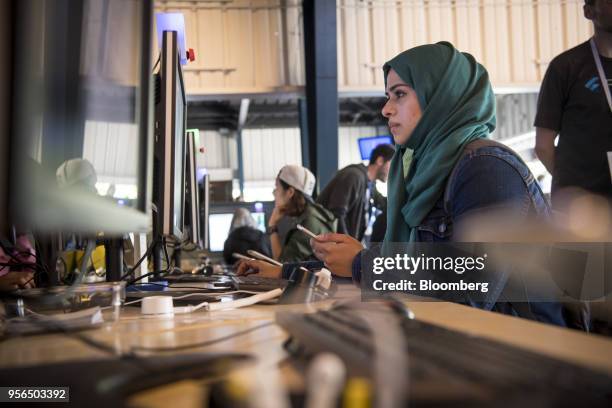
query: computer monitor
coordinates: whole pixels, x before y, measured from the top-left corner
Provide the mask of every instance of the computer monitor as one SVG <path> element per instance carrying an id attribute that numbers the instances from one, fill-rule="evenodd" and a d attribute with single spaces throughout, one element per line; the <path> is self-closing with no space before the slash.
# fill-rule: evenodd
<path id="1" fill-rule="evenodd" d="M 13 54 L 5 57 L 9 64 L 12 60 L 11 162 L 9 186 L 11 224 L 17 224 L 20 229 L 49 233 L 64 231 L 88 233 L 104 232 L 108 234 L 149 231 L 151 224 L 150 208 L 151 134 L 150 96 L 152 0 L 135 0 L 128 2 L 102 2 L 90 0 L 21 0 L 13 3 Z M 108 190 L 120 192 L 111 197 Z"/>
<path id="2" fill-rule="evenodd" d="M 208 226 L 210 207 L 210 183 L 209 185 L 210 176 L 206 173 L 198 173 L 196 169 L 198 181 L 198 185 L 200 192 L 199 196 L 200 202 L 200 237 L 202 244 L 206 249 L 209 248 L 209 230 Z"/>
<path id="3" fill-rule="evenodd" d="M 378 145 L 383 144 L 393 144 L 392 136 L 384 135 L 383 136 L 379 136 L 360 138 L 358 140 L 359 148 L 362 161 L 363 160 L 369 160 L 372 152 Z"/>
<path id="4" fill-rule="evenodd" d="M 177 44 L 177 33 L 173 31 L 165 31 L 162 36 L 162 48 L 160 58 L 160 70 L 155 76 L 156 97 L 155 114 L 155 134 L 153 187 L 154 219 L 154 235 L 159 236 L 170 236 L 179 240 L 183 239 L 184 219 L 184 202 L 185 138 L 186 102 L 185 91 Z"/>
<path id="5" fill-rule="evenodd" d="M 197 149 L 196 138 L 196 132 L 190 131 L 186 131 L 185 181 L 186 179 L 185 192 L 185 228 L 184 230 L 186 237 L 183 237 L 188 240 L 198 248 L 203 249 L 203 244 L 200 229 L 200 205 L 201 201 L 199 197 L 199 188 L 197 179 L 196 164 L 196 153 Z"/>
<path id="6" fill-rule="evenodd" d="M 208 222 L 208 234 L 209 244 L 206 248 L 211 252 L 219 252 L 223 251 L 224 243 L 228 237 L 231 229 L 233 219 L 237 209 L 242 208 L 247 209 L 255 222 L 255 228 L 263 232 L 266 232 L 266 211 L 271 214 L 274 204 L 273 202 L 261 203 L 255 203 L 234 202 L 213 205 L 207 218 Z"/>
<path id="7" fill-rule="evenodd" d="M 266 232 L 265 213 L 261 212 L 254 212 L 250 214 L 254 219 L 257 225 L 257 229 L 258 229 L 263 232 Z"/>
<path id="8" fill-rule="evenodd" d="M 229 234 L 234 213 L 218 213 L 209 215 L 209 250 L 212 252 L 223 252 L 224 244 Z"/>

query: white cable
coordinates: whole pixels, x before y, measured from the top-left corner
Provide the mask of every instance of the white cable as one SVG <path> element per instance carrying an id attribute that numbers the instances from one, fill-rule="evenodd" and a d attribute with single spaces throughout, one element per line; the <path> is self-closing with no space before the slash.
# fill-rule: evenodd
<path id="1" fill-rule="evenodd" d="M 209 303 L 208 310 L 212 311 L 215 310 L 219 310 L 231 308 L 237 308 L 252 305 L 261 302 L 273 299 L 282 295 L 283 289 L 277 288 L 267 292 L 257 294 L 250 297 L 228 302 L 221 302 L 210 304 Z"/>
<path id="2" fill-rule="evenodd" d="M 212 297 L 223 296 L 234 294 L 240 294 L 242 293 L 254 295 L 261 293 L 261 292 L 250 291 L 242 290 L 238 290 L 236 291 L 225 292 L 215 293 L 191 293 L 179 296 L 173 297 L 174 300 L 184 299 L 193 296 L 201 296 L 203 295 Z M 143 298 L 135 300 L 122 304 L 124 306 L 142 302 Z M 110 308 L 113 306 L 109 306 L 102 308 L 105 309 Z"/>
<path id="3" fill-rule="evenodd" d="M 255 304 L 264 301 L 270 300 L 280 296 L 284 291 L 278 287 L 277 289 L 251 296 L 250 297 L 228 302 L 222 302 L 212 303 L 204 302 L 196 306 L 191 308 L 191 312 L 199 309 L 205 307 L 210 311 L 221 310 L 225 309 L 238 308 Z"/>
<path id="4" fill-rule="evenodd" d="M 143 302 L 142 313 L 146 315 L 159 315 L 186 314 L 205 308 L 210 311 L 244 307 L 264 301 L 270 300 L 280 296 L 284 291 L 279 288 L 267 292 L 261 293 L 245 298 L 227 302 L 219 302 L 211 303 L 206 301 L 194 306 L 173 307 L 173 300 L 186 297 L 185 295 L 175 298 L 168 296 L 155 296 L 147 297 L 130 302 L 125 304 L 130 304 L 140 302 L 147 300 L 146 304 Z M 243 293 L 248 291 L 235 291 L 234 293 Z M 160 312 L 165 309 L 167 312 Z M 187 294 L 190 296 L 195 294 Z"/>
<path id="5" fill-rule="evenodd" d="M 122 305 L 124 306 L 137 303 L 142 302 L 143 298 L 139 299 L 125 303 Z M 109 308 L 113 306 L 107 306 L 109 307 L 105 307 L 105 308 Z"/>
<path id="6" fill-rule="evenodd" d="M 210 303 L 207 301 L 201 303 L 195 306 L 191 306 L 173 307 L 173 314 L 185 314 L 193 312 L 203 308 L 205 308 L 210 311 L 220 310 L 247 306 L 278 297 L 282 294 L 283 290 L 279 288 L 270 291 L 256 294 L 247 298 L 237 300 L 228 302 L 220 302 Z M 138 301 L 143 301 L 141 299 L 129 303 L 134 303 Z M 237 292 L 248 292 L 246 291 L 234 291 Z"/>

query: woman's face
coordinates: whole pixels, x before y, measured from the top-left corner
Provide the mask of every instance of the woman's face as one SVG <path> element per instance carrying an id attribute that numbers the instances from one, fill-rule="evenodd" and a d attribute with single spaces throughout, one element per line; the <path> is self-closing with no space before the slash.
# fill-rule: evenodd
<path id="1" fill-rule="evenodd" d="M 387 101 L 383 107 L 382 112 L 383 116 L 388 119 L 388 126 L 396 144 L 403 144 L 407 142 L 422 116 L 422 112 L 416 92 L 400 78 L 398 74 L 391 68 L 387 77 L 387 86 L 385 93 L 387 97 Z"/>
<path id="2" fill-rule="evenodd" d="M 275 189 L 273 190 L 273 194 L 276 207 L 281 208 L 286 205 L 289 201 L 294 192 L 293 188 L 289 188 L 285 190 L 277 178 L 275 182 Z"/>

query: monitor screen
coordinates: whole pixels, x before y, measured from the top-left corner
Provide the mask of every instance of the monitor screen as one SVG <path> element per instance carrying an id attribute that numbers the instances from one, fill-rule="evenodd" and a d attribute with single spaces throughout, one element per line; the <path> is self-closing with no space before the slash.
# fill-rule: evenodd
<path id="1" fill-rule="evenodd" d="M 57 2 L 53 0 L 23 0 L 15 3 L 12 101 L 13 111 L 11 141 L 13 164 L 10 173 L 12 221 L 29 230 L 95 232 L 144 232 L 150 229 L 150 191 L 148 187 L 151 167 L 150 146 L 150 89 L 152 0 L 102 2 L 91 0 Z M 103 25 L 99 21 L 102 14 L 107 16 Z"/>
<path id="2" fill-rule="evenodd" d="M 209 250 L 212 252 L 219 252 L 223 251 L 224 244 L 230 232 L 231 224 L 234 214 L 232 213 L 209 214 Z"/>
<path id="3" fill-rule="evenodd" d="M 154 236 L 172 236 L 178 239 L 183 239 L 185 194 L 185 141 L 186 101 L 184 85 L 176 41 L 176 32 L 166 31 L 163 36 L 159 72 L 154 75 L 156 90 L 154 137 L 155 144 L 154 150 L 153 199 L 155 205 L 154 230 Z"/>
<path id="4" fill-rule="evenodd" d="M 186 151 L 185 146 L 185 121 L 186 101 L 180 61 L 175 64 L 175 81 L 176 83 L 174 109 L 175 115 L 175 126 L 174 133 L 175 143 L 174 174 L 175 186 L 179 186 L 184 185 L 185 177 L 184 168 L 185 170 L 185 164 L 184 160 Z M 184 217 L 183 211 L 184 205 L 184 189 L 174 188 L 174 228 L 178 231 L 183 231 Z"/>
<path id="5" fill-rule="evenodd" d="M 261 212 L 254 212 L 250 214 L 254 219 L 257 225 L 257 229 L 265 233 L 266 231 L 265 217 L 265 213 Z"/>
<path id="6" fill-rule="evenodd" d="M 209 175 L 205 174 L 201 180 L 198 180 L 199 197 L 200 203 L 199 207 L 200 215 L 200 239 L 201 243 L 204 248 L 208 248 L 209 244 L 209 233 L 208 224 L 209 220 L 210 198 L 210 194 Z"/>
<path id="7" fill-rule="evenodd" d="M 383 144 L 393 144 L 392 136 L 384 135 L 382 136 L 378 136 L 362 138 L 358 139 L 359 148 L 362 161 L 363 160 L 369 160 L 372 152 L 378 145 Z"/>
<path id="8" fill-rule="evenodd" d="M 201 249 L 202 245 L 200 227 L 200 206 L 201 200 L 199 196 L 200 192 L 196 172 L 195 155 L 196 149 L 195 140 L 195 136 L 193 132 L 187 131 L 186 135 L 185 176 L 186 181 L 185 186 L 186 195 L 185 200 L 185 208 L 184 212 L 185 226 L 185 230 L 188 236 L 184 237 Z"/>

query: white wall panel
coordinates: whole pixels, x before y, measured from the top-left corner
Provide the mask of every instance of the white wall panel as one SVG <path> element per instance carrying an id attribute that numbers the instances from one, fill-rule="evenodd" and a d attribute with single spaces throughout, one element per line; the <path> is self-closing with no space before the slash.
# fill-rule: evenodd
<path id="1" fill-rule="evenodd" d="M 559 53 L 587 40 L 592 32 L 592 25 L 582 14 L 582 0 L 337 0 L 338 76 L 340 89 L 370 89 L 382 86 L 381 68 L 383 63 L 403 50 L 422 44 L 444 40 L 449 41 L 463 51 L 469 52 L 489 70 L 494 86 L 536 86 L 541 80 L 550 60 Z M 180 11 L 185 13 L 189 47 L 196 49 L 197 61 L 186 68 L 186 80 L 189 94 L 225 91 L 264 92 L 284 87 L 302 86 L 304 82 L 304 64 L 301 0 L 236 0 L 213 2 L 158 0 L 156 9 L 160 11 Z"/>
<path id="2" fill-rule="evenodd" d="M 285 6 L 281 8 L 281 0 L 245 0 L 193 2 L 160 0 L 156 2 L 155 10 L 161 12 L 182 12 L 185 16 L 188 48 L 193 48 L 196 53 L 196 61 L 184 67 L 187 93 L 203 93 L 207 90 L 222 91 L 223 89 L 246 92 L 268 91 L 277 87 L 303 84 L 303 60 L 301 20 L 301 2 L 294 0 L 287 1 Z M 289 54 L 286 59 L 283 53 L 285 40 Z M 159 50 L 156 43 L 154 49 Z"/>
<path id="3" fill-rule="evenodd" d="M 84 135 L 83 158 L 91 162 L 96 170 L 98 181 L 118 184 L 127 183 L 136 184 L 138 164 L 133 158 L 138 156 L 137 152 L 138 146 L 138 127 L 132 124 L 127 124 L 91 121 L 86 121 Z"/>
<path id="4" fill-rule="evenodd" d="M 339 65 L 346 72 L 339 75 L 339 88 L 373 87 L 382 86 L 382 75 L 380 69 L 384 62 L 403 50 L 420 45 L 444 40 L 455 44 L 459 49 L 470 53 L 488 69 L 495 86 L 535 86 L 542 78 L 548 63 L 554 56 L 588 39 L 592 32 L 591 23 L 582 16 L 582 0 L 406 0 L 376 0 L 364 1 L 338 0 L 338 20 L 342 27 L 338 48 Z M 360 76 L 358 85 L 349 67 L 369 66 L 374 77 Z M 367 59 L 352 49 L 371 48 L 372 56 Z M 354 35 L 354 26 L 359 27 L 359 31 L 370 36 L 369 41 Z M 371 22 L 371 30 L 359 23 L 363 20 Z M 358 16 L 365 13 L 368 17 Z"/>
<path id="5" fill-rule="evenodd" d="M 243 161 L 245 181 L 265 181 L 274 180 L 282 167 L 287 164 L 296 164 L 301 165 L 301 146 L 299 128 L 279 128 L 277 129 L 246 129 L 242 131 L 243 143 Z"/>
<path id="6" fill-rule="evenodd" d="M 345 126 L 339 128 L 339 133 L 338 148 L 339 152 L 338 159 L 338 165 L 340 169 L 348 165 L 361 162 L 361 157 L 358 145 L 358 139 L 364 137 L 369 137 L 389 134 L 387 127 L 360 126 L 344 127 Z"/>
<path id="7" fill-rule="evenodd" d="M 226 134 L 222 134 L 216 131 L 204 131 L 200 130 L 200 147 L 204 148 L 204 154 L 198 154 L 196 158 L 197 162 L 197 167 L 211 169 L 220 169 L 229 168 L 234 169 L 237 167 L 236 162 L 236 142 L 234 133 Z"/>

